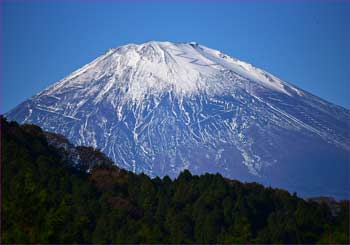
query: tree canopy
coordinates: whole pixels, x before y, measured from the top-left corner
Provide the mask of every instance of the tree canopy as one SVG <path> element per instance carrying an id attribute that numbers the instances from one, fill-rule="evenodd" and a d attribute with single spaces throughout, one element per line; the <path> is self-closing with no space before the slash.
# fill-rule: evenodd
<path id="1" fill-rule="evenodd" d="M 72 164 L 61 150 L 49 144 L 44 133 L 39 127 L 31 125 L 19 125 L 1 118 L 2 216 L 1 243 L 349 243 L 349 201 L 336 202 L 336 210 L 323 202 L 308 201 L 280 189 L 267 188 L 257 183 L 242 183 L 238 181 L 225 179 L 219 174 L 206 174 L 194 177 L 188 170 L 183 171 L 174 181 L 168 177 L 152 179 L 144 174 L 136 174 L 121 169 L 111 164 L 98 164 L 89 172 Z M 89 159 L 95 159 L 103 153 L 87 147 L 79 150 Z"/>

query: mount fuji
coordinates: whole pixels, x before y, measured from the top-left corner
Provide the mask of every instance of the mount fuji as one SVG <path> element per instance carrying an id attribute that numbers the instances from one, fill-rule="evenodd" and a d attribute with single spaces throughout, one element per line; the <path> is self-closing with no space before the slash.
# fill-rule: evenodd
<path id="1" fill-rule="evenodd" d="M 216 50 L 192 42 L 188 43 L 152 42 L 141 44 L 130 44 L 109 50 L 104 54 L 11 110 L 5 116 L 20 123 L 30 123 L 38 125 L 45 130 L 65 135 L 73 144 L 92 146 L 106 153 L 118 166 L 136 172 L 142 172 L 153 177 L 168 175 L 175 178 L 183 169 L 189 169 L 193 174 L 219 173 L 226 177 L 247 181 L 255 181 L 275 187 L 285 188 L 302 196 L 330 195 L 339 198 L 349 198 L 349 162 L 350 146 L 349 133 L 350 111 L 326 101 L 247 63 Z"/>

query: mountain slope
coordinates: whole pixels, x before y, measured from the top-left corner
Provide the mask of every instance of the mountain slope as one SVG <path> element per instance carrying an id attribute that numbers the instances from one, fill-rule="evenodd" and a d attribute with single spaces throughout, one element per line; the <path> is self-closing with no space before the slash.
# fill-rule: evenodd
<path id="1" fill-rule="evenodd" d="M 182 172 L 174 181 L 167 177 L 152 179 L 143 174 L 137 175 L 107 164 L 102 164 L 92 169 L 90 173 L 79 170 L 75 162 L 70 160 L 72 151 L 67 151 L 69 142 L 59 135 L 47 135 L 39 127 L 31 125 L 21 125 L 1 119 L 1 191 L 2 195 L 1 216 L 1 244 L 48 244 L 94 243 L 98 244 L 135 243 L 177 244 L 182 243 L 297 243 L 349 243 L 349 205 L 348 201 L 336 202 L 332 199 L 318 198 L 313 201 L 306 201 L 280 189 L 265 188 L 257 183 L 244 183 L 226 179 L 219 175 L 206 174 L 201 176 L 192 176 L 188 171 Z M 105 161 L 103 154 L 92 152 L 95 158 Z M 51 145 L 58 138 L 61 144 Z"/>
<path id="2" fill-rule="evenodd" d="M 7 118 L 23 123 L 37 124 L 47 130 L 65 135 L 73 144 L 93 146 L 100 149 L 121 167 L 136 172 L 143 172 L 151 176 L 175 176 L 184 169 L 189 169 L 192 173 L 219 172 L 226 177 L 258 181 L 262 183 L 286 188 L 304 195 L 330 195 L 338 197 L 347 197 L 349 193 L 348 169 L 349 163 L 349 128 L 350 114 L 348 110 L 325 101 L 281 80 L 266 72 L 215 50 L 193 43 L 148 42 L 140 45 L 131 44 L 110 50 L 95 60 L 21 104 L 6 114 Z"/>

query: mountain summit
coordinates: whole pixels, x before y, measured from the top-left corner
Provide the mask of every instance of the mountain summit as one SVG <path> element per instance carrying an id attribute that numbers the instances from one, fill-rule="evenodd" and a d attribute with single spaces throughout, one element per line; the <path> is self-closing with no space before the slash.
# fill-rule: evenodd
<path id="1" fill-rule="evenodd" d="M 185 168 L 194 173 L 218 172 L 227 177 L 248 181 L 256 181 L 269 185 L 286 188 L 304 195 L 330 195 L 341 198 L 349 197 L 349 130 L 350 112 L 345 108 L 332 104 L 275 77 L 267 72 L 215 50 L 206 47 L 193 42 L 187 43 L 153 42 L 141 44 L 130 44 L 109 50 L 103 55 L 19 105 L 6 114 L 6 118 L 23 123 L 34 123 L 49 131 L 62 134 L 75 144 L 92 146 L 100 149 L 121 167 L 136 172 L 144 172 L 151 176 L 175 176 Z"/>

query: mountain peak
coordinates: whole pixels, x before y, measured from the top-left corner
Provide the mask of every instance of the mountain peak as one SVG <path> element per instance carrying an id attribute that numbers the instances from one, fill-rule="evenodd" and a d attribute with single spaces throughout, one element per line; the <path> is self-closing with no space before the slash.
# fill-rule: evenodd
<path id="1" fill-rule="evenodd" d="M 109 50 L 104 54 L 13 109 L 6 116 L 21 123 L 32 123 L 41 126 L 44 130 L 62 134 L 75 144 L 92 146 L 100 149 L 121 167 L 137 172 L 144 172 L 152 176 L 176 175 L 184 169 L 189 169 L 192 173 L 219 172 L 227 177 L 262 182 L 295 191 L 312 190 L 314 195 L 337 193 L 345 193 L 344 187 L 348 177 L 342 169 L 347 169 L 349 148 L 348 130 L 349 110 L 336 106 L 291 85 L 260 69 L 221 52 L 193 42 L 182 43 L 160 42 L 151 41 L 143 44 L 130 44 Z M 330 183 L 323 192 L 317 192 L 326 181 Z"/>
<path id="2" fill-rule="evenodd" d="M 150 41 L 142 44 L 128 44 L 108 51 L 103 55 L 93 61 L 52 86 L 44 93 L 53 94 L 63 86 L 67 87 L 88 86 L 94 86 L 94 81 L 103 79 L 104 87 L 98 96 L 97 101 L 100 101 L 107 92 L 112 89 L 117 87 L 125 92 L 124 99 L 135 101 L 139 101 L 150 92 L 153 94 L 161 94 L 165 91 L 173 91 L 177 97 L 189 96 L 200 93 L 218 94 L 231 93 L 237 86 L 251 89 L 254 87 L 261 87 L 274 90 L 291 96 L 291 91 L 301 93 L 299 90 L 287 84 L 270 74 L 247 63 L 240 61 L 225 54 L 219 51 L 208 48 L 195 42 L 178 43 Z"/>

